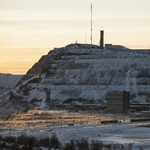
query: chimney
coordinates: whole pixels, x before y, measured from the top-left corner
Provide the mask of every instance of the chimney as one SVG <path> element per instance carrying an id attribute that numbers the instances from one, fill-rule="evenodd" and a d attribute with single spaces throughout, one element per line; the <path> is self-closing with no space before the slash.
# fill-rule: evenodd
<path id="1" fill-rule="evenodd" d="M 101 30 L 100 33 L 100 49 L 103 49 L 104 47 L 104 30 Z"/>

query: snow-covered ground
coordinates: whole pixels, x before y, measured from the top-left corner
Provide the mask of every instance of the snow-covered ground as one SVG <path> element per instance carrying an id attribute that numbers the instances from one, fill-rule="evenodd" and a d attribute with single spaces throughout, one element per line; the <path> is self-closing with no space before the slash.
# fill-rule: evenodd
<path id="1" fill-rule="evenodd" d="M 87 138 L 90 142 L 93 138 L 94 139 L 101 141 L 105 144 L 123 144 L 125 148 L 125 149 L 130 145 L 132 145 L 132 149 L 135 150 L 142 148 L 146 150 L 149 150 L 150 146 L 150 136 L 149 131 L 150 133 L 150 128 L 148 127 L 141 127 L 142 125 L 146 125 L 150 123 L 148 122 L 130 123 L 127 119 L 126 122 L 122 122 L 121 124 L 117 123 L 111 124 L 97 124 L 93 123 L 89 124 L 80 124 L 73 126 L 69 126 L 65 125 L 59 126 L 61 125 L 46 127 L 42 126 L 38 128 L 35 128 L 23 130 L 20 128 L 16 128 L 12 130 L 1 130 L 0 135 L 5 136 L 18 136 L 24 133 L 29 136 L 33 136 L 40 139 L 41 138 L 51 137 L 55 132 L 57 136 L 62 144 L 68 142 L 72 139 L 76 139 Z M 68 115 L 70 114 L 65 111 L 58 112 L 54 111 L 55 112 L 49 112 L 50 114 L 61 115 Z M 41 113 L 41 111 L 32 111 L 31 113 L 26 116 L 29 116 L 34 113 L 37 112 Z M 113 116 L 111 113 L 109 117 Z M 97 114 L 95 114 L 95 117 L 97 117 Z M 33 123 L 36 120 L 32 120 Z"/>
<path id="2" fill-rule="evenodd" d="M 126 144 L 133 143 L 133 146 L 136 148 L 141 146 L 142 147 L 149 148 L 150 144 L 150 137 L 149 133 L 150 129 L 145 127 L 139 127 L 139 125 L 144 124 L 148 124 L 146 123 L 138 123 L 132 124 L 127 123 L 123 124 L 115 124 L 105 125 L 93 126 L 77 127 L 63 128 L 57 129 L 55 130 L 58 136 L 63 142 L 70 141 L 70 139 L 78 139 L 82 137 L 85 137 L 89 139 L 89 140 L 96 139 L 97 139 L 104 142 L 104 143 L 111 144 L 111 143 Z"/>

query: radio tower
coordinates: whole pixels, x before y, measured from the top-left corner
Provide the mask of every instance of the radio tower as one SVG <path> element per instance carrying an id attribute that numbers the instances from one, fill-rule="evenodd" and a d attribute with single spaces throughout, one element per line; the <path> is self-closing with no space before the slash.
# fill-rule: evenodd
<path id="1" fill-rule="evenodd" d="M 92 43 L 92 2 L 91 4 L 91 45 Z"/>

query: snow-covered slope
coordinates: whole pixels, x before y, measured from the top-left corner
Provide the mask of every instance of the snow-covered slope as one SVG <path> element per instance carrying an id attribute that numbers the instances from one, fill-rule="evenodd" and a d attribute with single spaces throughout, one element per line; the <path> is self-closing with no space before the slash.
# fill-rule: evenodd
<path id="1" fill-rule="evenodd" d="M 0 72 L 0 95 L 11 89 L 15 87 L 16 85 L 21 79 L 23 75 L 17 75 L 5 74 L 1 74 Z"/>
<path id="2" fill-rule="evenodd" d="M 11 94 L 4 95 L 0 99 L 1 103 L 4 99 L 8 99 L 8 101 L 13 101 L 17 99 L 19 104 L 28 102 L 27 108 L 38 106 L 45 107 L 48 105 L 45 103 L 46 95 L 46 91 L 49 90 L 51 91 L 51 101 L 55 103 L 71 102 L 76 103 L 96 103 L 100 105 L 105 105 L 106 101 L 106 93 L 109 91 L 121 91 L 125 90 L 130 92 L 131 97 L 131 103 L 150 103 L 149 95 L 150 83 L 150 50 L 131 50 L 126 48 L 122 46 L 110 46 L 104 49 L 100 49 L 98 46 L 85 44 L 72 44 L 62 48 L 56 48 L 48 53 L 48 55 L 43 56 L 27 73 L 21 80 L 20 84 L 25 83 L 12 91 L 11 90 Z"/>

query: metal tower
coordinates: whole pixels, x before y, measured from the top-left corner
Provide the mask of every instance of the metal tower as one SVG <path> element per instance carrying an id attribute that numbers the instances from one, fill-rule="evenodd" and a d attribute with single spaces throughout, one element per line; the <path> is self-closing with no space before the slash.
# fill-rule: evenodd
<path id="1" fill-rule="evenodd" d="M 92 3 L 91 5 L 91 45 L 92 43 Z"/>

